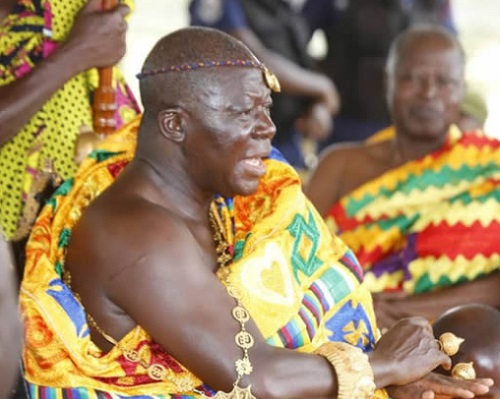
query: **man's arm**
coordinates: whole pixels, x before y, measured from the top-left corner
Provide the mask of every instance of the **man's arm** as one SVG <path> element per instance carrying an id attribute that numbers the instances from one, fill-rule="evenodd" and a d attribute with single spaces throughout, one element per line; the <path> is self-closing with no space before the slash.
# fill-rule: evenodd
<path id="1" fill-rule="evenodd" d="M 279 80 L 282 87 L 283 92 L 290 94 L 299 95 L 311 98 L 313 101 L 323 103 L 332 114 L 338 111 L 340 101 L 335 87 L 333 83 L 327 76 L 311 70 L 305 69 L 289 60 L 277 53 L 265 47 L 255 33 L 247 27 L 244 27 L 228 32 L 246 44 L 267 67 L 275 73 Z"/>
<path id="2" fill-rule="evenodd" d="M 51 55 L 41 62 L 29 73 L 23 77 L 7 85 L 0 87 L 0 146 L 12 139 L 23 127 L 42 107 L 47 100 L 72 77 L 79 73 L 94 67 L 103 67 L 115 64 L 125 54 L 125 35 L 127 25 L 123 18 L 130 10 L 125 6 L 120 6 L 114 10 L 106 12 L 100 11 L 101 0 L 90 0 L 88 4 L 80 11 L 70 35 L 65 43 Z"/>
<path id="3" fill-rule="evenodd" d="M 480 303 L 490 305 L 500 309 L 500 296 L 498 292 L 500 285 L 500 272 L 498 271 L 477 280 L 442 289 L 438 291 L 414 295 L 385 293 L 374 294 L 374 302 L 377 319 L 380 328 L 388 328 L 399 319 L 411 316 L 421 316 L 431 321 L 436 319 L 440 315 L 450 308 L 467 303 Z"/>

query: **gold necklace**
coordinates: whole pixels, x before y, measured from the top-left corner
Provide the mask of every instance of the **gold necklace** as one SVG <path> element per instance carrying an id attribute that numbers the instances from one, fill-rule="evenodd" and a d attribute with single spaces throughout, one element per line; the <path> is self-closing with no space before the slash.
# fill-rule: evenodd
<path id="1" fill-rule="evenodd" d="M 236 300 L 236 305 L 232 311 L 232 315 L 240 324 L 240 331 L 236 334 L 235 339 L 236 345 L 242 349 L 243 355 L 241 359 L 236 360 L 235 365 L 237 373 L 237 378 L 233 385 L 233 389 L 228 393 L 218 391 L 214 397 L 218 399 L 256 399 L 251 392 L 251 385 L 244 388 L 239 385 L 243 376 L 251 374 L 253 368 L 249 356 L 248 351 L 254 344 L 254 337 L 246 330 L 245 325 L 250 318 L 248 311 L 244 307 L 241 302 L 241 294 L 237 288 L 230 284 L 228 280 L 230 273 L 230 269 L 228 266 L 232 259 L 234 239 L 233 234 L 233 219 L 231 214 L 227 205 L 222 197 L 219 197 L 211 204 L 209 213 L 217 255 L 217 262 L 219 266 L 219 270 L 224 273 L 227 292 Z M 201 398 L 205 398 L 204 394 Z"/>

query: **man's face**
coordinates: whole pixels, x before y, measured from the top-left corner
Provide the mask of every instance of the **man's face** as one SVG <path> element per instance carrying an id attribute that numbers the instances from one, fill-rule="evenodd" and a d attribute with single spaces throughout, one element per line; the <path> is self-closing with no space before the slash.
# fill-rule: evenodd
<path id="1" fill-rule="evenodd" d="M 271 149 L 271 140 L 275 133 L 275 127 L 270 118 L 269 109 L 272 103 L 270 91 L 264 82 L 262 70 L 254 68 L 228 67 L 208 72 L 213 75 L 197 94 L 199 102 L 190 113 L 188 120 L 188 132 L 185 148 L 189 153 L 191 175 L 201 187 L 209 191 L 214 191 L 226 196 L 249 195 L 256 191 L 260 178 L 266 173 L 263 158 L 268 157 Z"/>
<path id="2" fill-rule="evenodd" d="M 447 134 L 450 124 L 457 120 L 459 109 L 459 104 L 463 95 L 463 61 L 458 49 L 442 37 L 432 37 L 416 38 L 401 49 L 398 60 L 396 60 L 394 70 L 389 72 L 387 79 L 387 99 L 398 134 L 422 140 L 430 140 L 442 138 Z"/>

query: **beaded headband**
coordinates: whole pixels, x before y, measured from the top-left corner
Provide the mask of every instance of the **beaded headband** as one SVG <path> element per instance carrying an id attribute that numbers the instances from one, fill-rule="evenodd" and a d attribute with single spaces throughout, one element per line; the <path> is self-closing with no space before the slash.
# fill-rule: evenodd
<path id="1" fill-rule="evenodd" d="M 159 68 L 142 71 L 135 76 L 140 80 L 147 77 L 165 73 L 189 71 L 200 69 L 223 67 L 239 67 L 258 68 L 263 71 L 264 79 L 268 87 L 275 92 L 280 92 L 281 88 L 277 78 L 265 65 L 259 62 L 251 60 L 232 59 L 224 61 L 208 61 L 167 66 Z"/>

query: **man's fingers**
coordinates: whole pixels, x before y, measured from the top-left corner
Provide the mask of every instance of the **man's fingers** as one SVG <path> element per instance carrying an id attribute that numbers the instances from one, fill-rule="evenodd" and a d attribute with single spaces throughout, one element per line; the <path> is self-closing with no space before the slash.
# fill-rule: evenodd
<path id="1" fill-rule="evenodd" d="M 119 12 L 122 17 L 126 17 L 131 11 L 129 7 L 128 6 L 124 4 L 119 4 L 121 5 L 117 6 L 117 12 Z"/>
<path id="2" fill-rule="evenodd" d="M 430 390 L 427 390 L 423 392 L 421 396 L 421 399 L 433 399 L 435 398 L 435 394 L 434 391 Z"/>
<path id="3" fill-rule="evenodd" d="M 88 0 L 87 2 L 82 9 L 82 12 L 90 13 L 94 12 L 101 11 L 102 7 L 102 0 Z"/>
<path id="4" fill-rule="evenodd" d="M 102 0 L 88 0 L 88 1 L 82 9 L 82 11 L 87 13 L 100 12 L 104 10 L 102 8 L 103 4 Z M 124 4 L 120 4 L 116 7 L 116 11 L 123 17 L 127 16 L 130 12 L 130 8 L 126 5 Z"/>
<path id="5" fill-rule="evenodd" d="M 452 366 L 452 363 L 451 358 L 443 353 L 443 359 L 441 363 L 442 368 L 448 371 L 451 370 Z"/>

